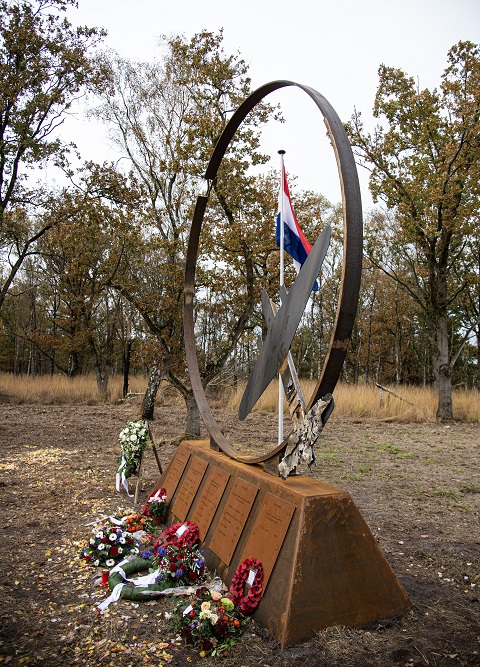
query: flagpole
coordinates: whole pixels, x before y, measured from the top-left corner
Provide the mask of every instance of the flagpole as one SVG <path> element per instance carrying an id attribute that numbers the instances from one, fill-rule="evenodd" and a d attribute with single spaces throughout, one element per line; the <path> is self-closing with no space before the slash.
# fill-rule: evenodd
<path id="1" fill-rule="evenodd" d="M 280 156 L 281 166 L 280 209 L 280 263 L 280 287 L 284 287 L 284 160 L 285 150 L 279 150 L 278 153 Z M 279 387 L 278 396 L 278 444 L 283 443 L 283 413 L 284 409 L 283 404 L 284 394 L 281 376 L 279 373 L 278 382 Z M 280 306 L 281 304 L 281 296 L 280 298 Z"/>

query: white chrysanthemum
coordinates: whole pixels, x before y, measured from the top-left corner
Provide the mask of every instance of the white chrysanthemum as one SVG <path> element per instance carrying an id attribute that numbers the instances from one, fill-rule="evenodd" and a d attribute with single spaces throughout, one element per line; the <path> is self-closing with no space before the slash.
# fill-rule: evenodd
<path id="1" fill-rule="evenodd" d="M 114 559 L 110 559 L 106 561 L 106 566 L 109 567 L 113 567 L 115 563 Z"/>
<path id="2" fill-rule="evenodd" d="M 110 541 L 114 542 L 117 538 L 117 537 L 116 533 L 110 533 L 109 538 Z"/>
<path id="3" fill-rule="evenodd" d="M 105 549 L 105 545 L 104 543 L 100 543 L 98 546 L 98 550 L 103 550 Z"/>

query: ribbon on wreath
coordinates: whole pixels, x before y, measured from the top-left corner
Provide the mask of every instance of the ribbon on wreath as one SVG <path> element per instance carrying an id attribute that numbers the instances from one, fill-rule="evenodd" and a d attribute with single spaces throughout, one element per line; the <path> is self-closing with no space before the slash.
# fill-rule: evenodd
<path id="1" fill-rule="evenodd" d="M 125 471 L 126 461 L 124 455 L 122 455 L 121 462 L 116 475 L 116 488 L 117 492 L 120 492 L 120 485 L 122 484 L 127 494 L 127 496 L 131 498 L 134 497 L 133 494 L 129 494 L 128 481 L 125 475 Z"/>

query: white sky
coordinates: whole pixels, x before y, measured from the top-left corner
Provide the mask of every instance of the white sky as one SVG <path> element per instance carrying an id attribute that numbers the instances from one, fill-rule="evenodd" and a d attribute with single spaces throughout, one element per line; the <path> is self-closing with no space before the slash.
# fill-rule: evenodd
<path id="1" fill-rule="evenodd" d="M 224 28 L 224 48 L 227 53 L 239 52 L 248 64 L 253 88 L 276 79 L 289 79 L 312 87 L 328 98 L 343 122 L 349 119 L 355 107 L 363 113 L 367 125 L 371 127 L 371 111 L 378 81 L 377 72 L 381 63 L 401 69 L 418 80 L 421 87 L 437 87 L 447 63 L 447 50 L 461 39 L 480 43 L 480 2 L 476 0 L 297 0 L 284 1 L 245 0 L 241 1 L 185 0 L 181 2 L 158 0 L 79 0 L 79 10 L 69 9 L 68 16 L 72 23 L 103 27 L 109 32 L 104 44 L 131 59 L 149 61 L 158 56 L 157 41 L 160 34 L 183 33 L 187 38 L 203 29 L 214 31 Z M 282 125 L 269 124 L 263 144 L 264 151 L 272 156 L 272 166 L 279 167 L 278 149 L 284 149 L 287 174 L 297 174 L 299 187 L 315 189 L 334 202 L 340 201 L 340 190 L 333 152 L 326 140 L 321 114 L 307 95 L 298 89 L 287 88 L 270 95 L 268 101 L 281 101 L 286 123 Z M 79 115 L 64 126 L 64 138 L 76 141 L 84 159 L 110 160 L 116 157 L 105 138 L 106 130 Z M 364 208 L 371 206 L 367 174 L 359 170 Z"/>

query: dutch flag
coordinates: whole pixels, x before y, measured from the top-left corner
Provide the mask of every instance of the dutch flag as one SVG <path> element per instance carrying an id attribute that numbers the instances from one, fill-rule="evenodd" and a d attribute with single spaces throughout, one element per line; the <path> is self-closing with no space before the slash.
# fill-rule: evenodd
<path id="1" fill-rule="evenodd" d="M 279 195 L 277 220 L 276 231 L 276 243 L 280 248 L 280 239 L 281 217 L 283 210 L 284 245 L 284 249 L 290 256 L 293 260 L 297 275 L 311 250 L 312 246 L 304 234 L 300 227 L 291 203 L 290 195 L 284 166 L 282 164 L 282 180 Z M 318 291 L 318 284 L 316 280 L 312 291 Z"/>

